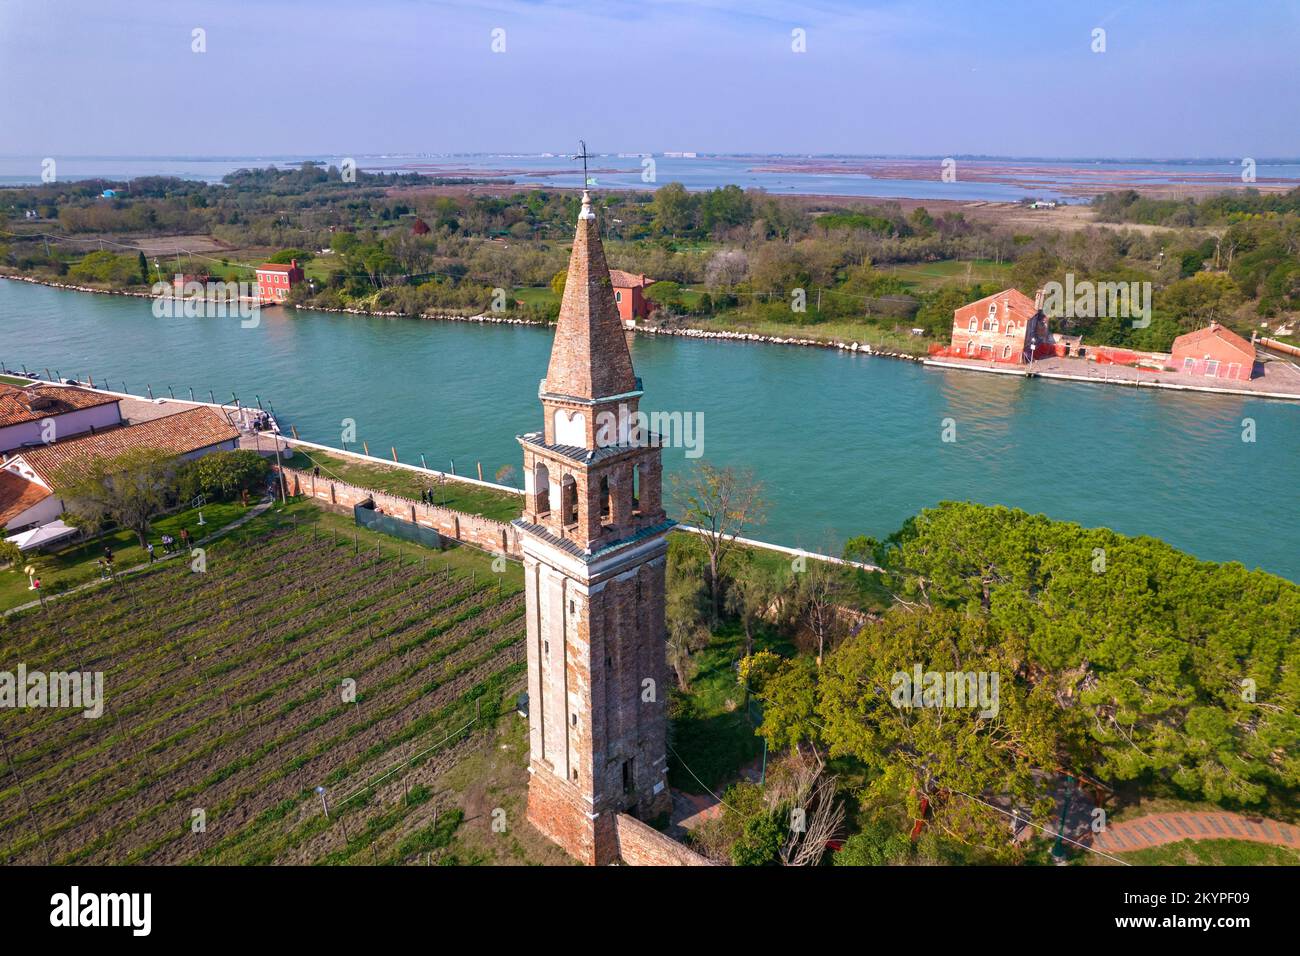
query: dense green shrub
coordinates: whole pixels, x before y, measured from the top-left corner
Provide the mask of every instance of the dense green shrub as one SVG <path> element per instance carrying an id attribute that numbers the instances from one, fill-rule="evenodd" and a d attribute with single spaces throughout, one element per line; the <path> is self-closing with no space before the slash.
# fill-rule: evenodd
<path id="1" fill-rule="evenodd" d="M 178 492 L 182 500 L 188 501 L 200 494 L 211 500 L 229 500 L 244 491 L 256 491 L 264 484 L 270 472 L 270 463 L 254 451 L 236 450 L 215 452 L 184 464 L 178 474 Z"/>
<path id="2" fill-rule="evenodd" d="M 912 855 L 912 846 L 907 832 L 883 822 L 873 822 L 846 840 L 843 846 L 833 857 L 833 864 L 839 866 L 883 866 L 906 862 Z"/>
<path id="3" fill-rule="evenodd" d="M 740 837 L 731 847 L 732 864 L 738 866 L 753 866 L 776 865 L 780 862 L 779 853 L 786 835 L 783 825 L 771 814 L 761 814 L 748 819 L 743 825 Z"/>

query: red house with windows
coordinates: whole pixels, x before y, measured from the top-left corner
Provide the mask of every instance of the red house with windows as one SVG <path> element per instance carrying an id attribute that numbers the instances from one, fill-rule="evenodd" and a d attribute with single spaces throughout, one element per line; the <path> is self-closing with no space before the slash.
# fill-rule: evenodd
<path id="1" fill-rule="evenodd" d="M 259 298 L 262 304 L 275 304 L 283 302 L 291 289 L 305 280 L 304 271 L 298 266 L 298 261 L 295 259 L 289 264 L 266 263 L 256 269 Z"/>
<path id="2" fill-rule="evenodd" d="M 644 289 L 655 281 L 642 274 L 637 275 L 613 268 L 610 272 L 611 283 L 620 317 L 625 325 L 630 325 L 638 319 L 648 317 L 651 310 L 651 302 L 645 295 Z"/>
<path id="3" fill-rule="evenodd" d="M 947 351 L 951 356 L 1022 365 L 1038 355 L 1056 354 L 1049 334 L 1047 318 L 1040 305 L 1016 289 L 1008 289 L 955 309 L 951 348 Z"/>
<path id="4" fill-rule="evenodd" d="M 1176 371 L 1204 377 L 1248 381 L 1253 377 L 1255 369 L 1255 348 L 1251 342 L 1214 321 L 1208 327 L 1176 337 L 1173 344 L 1170 363 Z"/>

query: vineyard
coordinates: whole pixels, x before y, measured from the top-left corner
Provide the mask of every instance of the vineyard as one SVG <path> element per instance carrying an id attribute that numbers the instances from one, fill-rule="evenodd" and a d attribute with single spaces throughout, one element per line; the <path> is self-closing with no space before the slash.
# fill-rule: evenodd
<path id="1" fill-rule="evenodd" d="M 524 827 L 516 798 L 524 789 L 525 741 L 512 701 L 524 684 L 524 602 L 517 569 L 495 574 L 489 558 L 463 549 L 442 553 L 395 545 L 302 504 L 257 520 L 208 551 L 206 571 L 176 560 L 122 581 L 71 595 L 3 621 L 0 669 L 52 672 L 103 671 L 103 715 L 87 720 L 78 709 L 25 709 L 0 712 L 0 859 L 14 863 L 198 864 L 490 862 L 501 855 L 464 847 L 466 835 L 491 834 L 494 813 Z M 502 791 L 466 801 L 464 767 L 503 764 L 498 752 L 514 753 L 504 761 Z"/>

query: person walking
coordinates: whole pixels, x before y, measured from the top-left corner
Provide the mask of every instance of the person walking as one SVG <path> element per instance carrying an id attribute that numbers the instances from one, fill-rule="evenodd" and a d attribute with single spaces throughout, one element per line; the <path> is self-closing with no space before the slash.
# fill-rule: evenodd
<path id="1" fill-rule="evenodd" d="M 152 542 L 147 542 L 146 548 L 149 565 L 154 562 L 154 546 Z"/>
<path id="2" fill-rule="evenodd" d="M 191 537 L 188 529 L 182 528 L 180 533 L 180 537 L 183 550 L 190 550 L 191 546 Z"/>
<path id="3" fill-rule="evenodd" d="M 108 563 L 111 568 L 114 560 L 113 552 L 109 544 L 105 544 L 103 550 L 106 562 Z"/>

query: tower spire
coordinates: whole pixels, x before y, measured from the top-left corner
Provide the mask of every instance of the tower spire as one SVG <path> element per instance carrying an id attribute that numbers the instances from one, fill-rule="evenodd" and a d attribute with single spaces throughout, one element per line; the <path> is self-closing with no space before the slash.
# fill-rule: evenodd
<path id="1" fill-rule="evenodd" d="M 583 142 L 584 188 L 549 365 L 540 389 L 543 429 L 518 436 L 523 452 L 525 495 L 523 513 L 514 523 L 523 557 L 527 614 L 529 753 L 528 821 L 576 858 L 598 866 L 619 858 L 619 819 L 628 814 L 650 820 L 672 809 L 667 782 L 667 723 L 664 695 L 644 693 L 646 687 L 665 687 L 669 679 L 665 653 L 665 568 L 671 522 L 662 508 L 662 464 L 659 444 L 631 439 L 641 398 L 587 186 L 586 148 Z"/>
<path id="2" fill-rule="evenodd" d="M 542 393 L 590 403 L 633 392 L 637 386 L 626 338 L 618 311 L 596 219 L 588 192 L 584 189 L 551 356 Z"/>

